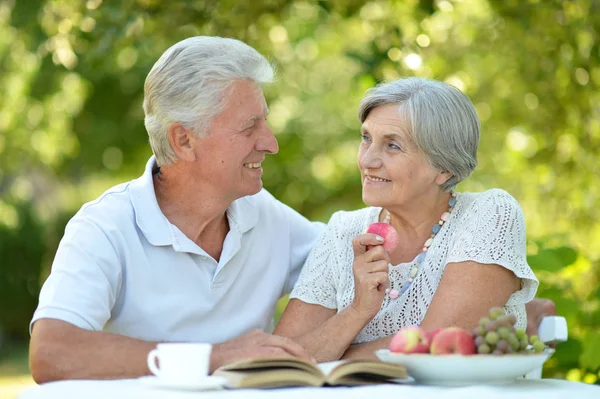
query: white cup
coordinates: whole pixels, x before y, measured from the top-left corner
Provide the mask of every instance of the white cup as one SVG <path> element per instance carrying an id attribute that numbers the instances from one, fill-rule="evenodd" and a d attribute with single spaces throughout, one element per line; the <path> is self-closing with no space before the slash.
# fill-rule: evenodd
<path id="1" fill-rule="evenodd" d="M 201 380 L 207 377 L 209 372 L 210 357 L 212 345 L 204 343 L 161 343 L 153 350 L 148 355 L 147 360 L 148 366 L 152 373 L 162 379 L 177 382 L 192 382 Z M 158 359 L 159 365 L 155 364 Z"/>

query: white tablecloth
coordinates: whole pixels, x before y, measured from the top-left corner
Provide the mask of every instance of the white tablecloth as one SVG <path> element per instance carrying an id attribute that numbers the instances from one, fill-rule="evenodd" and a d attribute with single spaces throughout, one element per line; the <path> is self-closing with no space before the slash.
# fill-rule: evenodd
<path id="1" fill-rule="evenodd" d="M 553 399 L 557 398 L 580 399 L 600 399 L 600 386 L 596 386 L 562 380 L 542 379 L 540 380 L 517 380 L 511 385 L 455 387 L 440 387 L 413 385 L 381 385 L 347 388 L 349 387 L 315 388 L 296 388 L 261 390 L 182 391 L 162 389 L 146 386 L 135 380 L 98 381 L 82 380 L 74 380 L 49 383 L 27 389 L 18 396 L 19 399 L 63 399 L 80 398 L 93 399 L 98 398 L 107 399 L 128 398 L 161 399 L 167 398 L 180 399 L 194 398 L 219 399 L 246 399 L 261 398 L 274 399 L 278 398 L 293 399 L 297 398 L 324 399 L 341 398 L 345 399 L 360 398 L 393 399 L 484 399 L 500 398 L 505 399 Z"/>

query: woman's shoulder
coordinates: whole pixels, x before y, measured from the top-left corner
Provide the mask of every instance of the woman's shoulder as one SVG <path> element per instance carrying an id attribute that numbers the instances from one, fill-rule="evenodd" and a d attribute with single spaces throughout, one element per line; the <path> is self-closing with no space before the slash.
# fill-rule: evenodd
<path id="1" fill-rule="evenodd" d="M 461 200 L 463 203 L 463 207 L 468 208 L 476 209 L 502 206 L 503 208 L 516 209 L 520 210 L 520 206 L 517 200 L 505 190 L 497 188 L 493 188 L 482 192 L 465 192 L 460 194 Z"/>
<path id="2" fill-rule="evenodd" d="M 348 211 L 341 210 L 334 213 L 329 220 L 327 227 L 338 232 L 346 232 L 353 235 L 359 234 L 359 233 L 364 231 L 369 224 L 375 219 L 377 219 L 376 215 L 380 212 L 380 208 L 366 207 L 358 210 Z"/>

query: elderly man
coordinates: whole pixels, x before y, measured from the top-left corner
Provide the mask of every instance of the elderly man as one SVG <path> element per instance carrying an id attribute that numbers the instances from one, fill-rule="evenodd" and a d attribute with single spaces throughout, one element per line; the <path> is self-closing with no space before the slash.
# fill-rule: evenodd
<path id="1" fill-rule="evenodd" d="M 147 374 L 146 355 L 160 341 L 190 341 L 215 343 L 210 364 L 212 369 L 238 358 L 271 355 L 307 356 L 303 348 L 291 340 L 267 334 L 278 298 L 290 291 L 323 225 L 310 222 L 262 189 L 262 163 L 266 155 L 278 153 L 278 144 L 266 121 L 268 109 L 260 86 L 273 79 L 273 69 L 265 58 L 252 48 L 237 40 L 212 37 L 193 37 L 180 42 L 168 49 L 156 63 L 146 79 L 144 104 L 145 122 L 154 156 L 148 161 L 145 172 L 140 178 L 110 189 L 97 199 L 83 206 L 68 224 L 54 261 L 51 274 L 42 289 L 38 308 L 33 316 L 30 357 L 32 375 L 37 382 L 75 378 L 126 378 Z"/>
<path id="2" fill-rule="evenodd" d="M 286 355 L 309 357 L 303 347 L 289 339 L 268 334 L 277 299 L 290 291 L 308 254 L 322 229 L 322 224 L 310 222 L 262 189 L 262 165 L 265 155 L 278 152 L 278 144 L 266 122 L 267 108 L 260 86 L 273 80 L 273 70 L 267 60 L 256 51 L 240 41 L 215 37 L 192 37 L 170 47 L 156 63 L 146 79 L 144 104 L 145 122 L 154 155 L 140 178 L 112 188 L 97 199 L 83 206 L 68 224 L 53 263 L 52 271 L 41 292 L 39 305 L 31 322 L 30 367 L 36 382 L 81 378 L 93 379 L 130 378 L 148 374 L 146 359 L 148 353 L 160 341 L 210 342 L 214 344 L 211 360 L 211 370 L 239 358 Z M 543 306 L 535 314 L 547 314 L 548 310 Z"/>

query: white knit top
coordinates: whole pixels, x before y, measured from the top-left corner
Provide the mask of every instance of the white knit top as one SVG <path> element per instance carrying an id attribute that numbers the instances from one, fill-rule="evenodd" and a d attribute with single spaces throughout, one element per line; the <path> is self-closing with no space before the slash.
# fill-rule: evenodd
<path id="1" fill-rule="evenodd" d="M 457 202 L 449 219 L 442 227 L 428 251 L 425 261 L 420 265 L 418 273 L 409 289 L 396 299 L 385 296 L 380 310 L 373 320 L 355 338 L 354 343 L 366 342 L 394 334 L 402 327 L 421 324 L 439 284 L 446 264 L 454 262 L 472 261 L 483 264 L 497 264 L 510 270 L 521 279 L 521 289 L 512 294 L 505 306 L 505 312 L 517 316 L 517 327 L 525 328 L 527 323 L 524 305 L 534 297 L 539 283 L 526 260 L 526 235 L 524 218 L 518 202 L 508 193 L 498 188 L 479 193 L 458 193 Z M 325 231 L 309 256 L 290 297 L 340 311 L 352 303 L 354 295 L 354 282 L 352 268 L 354 258 L 352 243 L 354 237 L 365 232 L 368 225 L 378 221 L 382 208 L 370 207 L 351 212 L 339 211 L 332 216 Z M 408 282 L 410 269 L 416 261 L 389 266 L 389 278 L 393 288 L 399 289 Z"/>

